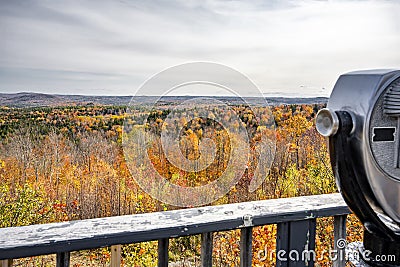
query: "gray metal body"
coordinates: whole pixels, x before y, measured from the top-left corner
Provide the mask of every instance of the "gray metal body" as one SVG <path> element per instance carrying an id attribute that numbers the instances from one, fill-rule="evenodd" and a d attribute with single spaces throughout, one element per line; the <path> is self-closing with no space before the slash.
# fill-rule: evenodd
<path id="1" fill-rule="evenodd" d="M 367 198 L 370 205 L 379 217 L 391 230 L 400 235 L 400 169 L 396 166 L 396 162 L 400 145 L 400 127 L 397 118 L 389 116 L 383 112 L 383 102 L 387 91 L 389 87 L 394 81 L 400 77 L 400 71 L 390 70 L 374 70 L 370 71 L 363 71 L 353 72 L 340 76 L 335 86 L 328 103 L 328 109 L 333 112 L 338 111 L 346 111 L 352 116 L 353 124 L 353 128 L 352 133 L 349 138 L 351 139 L 353 157 L 359 159 L 359 163 L 365 170 L 367 180 L 378 203 Z M 382 132 L 389 132 L 389 137 L 381 141 L 376 141 L 378 130 Z M 394 138 L 390 138 L 391 131 Z"/>

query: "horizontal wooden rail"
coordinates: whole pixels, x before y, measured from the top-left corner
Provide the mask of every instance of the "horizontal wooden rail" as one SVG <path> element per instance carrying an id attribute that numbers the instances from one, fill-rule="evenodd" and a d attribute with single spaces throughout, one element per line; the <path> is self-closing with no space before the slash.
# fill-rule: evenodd
<path id="1" fill-rule="evenodd" d="M 285 226 L 281 223 L 290 223 L 298 221 L 310 221 L 303 226 L 314 225 L 315 218 L 345 215 L 351 213 L 340 194 L 321 195 L 248 202 L 215 206 L 142 214 L 102 218 L 47 224 L 8 228 L 0 228 L 0 259 L 13 259 L 32 256 L 57 253 L 59 261 L 69 260 L 69 252 L 73 251 L 155 240 L 159 240 L 160 247 L 159 257 L 163 255 L 168 246 L 168 239 L 185 235 L 203 234 L 202 238 L 203 242 L 202 247 L 207 254 L 202 256 L 206 266 L 211 265 L 210 256 L 212 246 L 205 241 L 212 240 L 212 232 L 222 231 L 242 228 L 241 241 L 243 261 L 240 266 L 247 266 L 251 259 L 251 227 L 272 224 L 276 224 L 291 228 L 289 224 Z M 167 259 L 161 259 L 164 265 Z M 60 263 L 59 266 L 67 266 Z"/>

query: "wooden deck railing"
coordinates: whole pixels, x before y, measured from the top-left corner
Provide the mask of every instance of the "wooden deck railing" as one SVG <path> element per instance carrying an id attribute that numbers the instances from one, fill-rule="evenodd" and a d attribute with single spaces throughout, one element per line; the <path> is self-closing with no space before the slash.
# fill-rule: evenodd
<path id="1" fill-rule="evenodd" d="M 9 266 L 10 259 L 50 254 L 57 254 L 56 267 L 68 267 L 70 260 L 70 252 L 80 250 L 112 246 L 111 266 L 119 266 L 120 258 L 120 245 L 154 240 L 158 240 L 158 267 L 168 266 L 168 249 L 169 239 L 182 236 L 201 234 L 201 266 L 212 266 L 213 232 L 241 229 L 240 242 L 240 267 L 248 267 L 252 265 L 252 227 L 273 224 L 277 224 L 277 251 L 282 250 L 287 251 L 296 250 L 300 252 L 306 249 L 315 250 L 316 218 L 334 216 L 334 235 L 335 241 L 346 236 L 346 217 L 350 212 L 340 194 L 321 195 L 258 201 L 161 212 L 113 217 L 19 227 L 7 228 L 0 229 L 0 262 L 5 266 Z M 283 267 L 302 266 L 313 266 L 313 259 L 304 261 L 277 261 L 277 266 Z M 332 263 L 337 267 L 345 265 L 344 259 L 339 258 Z"/>

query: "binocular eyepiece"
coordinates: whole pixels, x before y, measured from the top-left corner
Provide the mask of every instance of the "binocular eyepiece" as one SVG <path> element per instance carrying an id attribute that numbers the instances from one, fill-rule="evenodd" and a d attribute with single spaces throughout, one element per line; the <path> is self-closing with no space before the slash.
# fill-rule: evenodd
<path id="1" fill-rule="evenodd" d="M 347 204 L 364 225 L 364 248 L 371 251 L 373 255 L 395 255 L 395 262 L 386 263 L 370 260 L 368 264 L 374 266 L 400 266 L 400 260 L 400 70 L 374 70 L 353 72 L 340 76 L 332 92 L 326 109 L 320 110 L 316 118 L 316 128 L 320 134 L 329 138 L 329 150 L 332 168 L 340 191 Z"/>

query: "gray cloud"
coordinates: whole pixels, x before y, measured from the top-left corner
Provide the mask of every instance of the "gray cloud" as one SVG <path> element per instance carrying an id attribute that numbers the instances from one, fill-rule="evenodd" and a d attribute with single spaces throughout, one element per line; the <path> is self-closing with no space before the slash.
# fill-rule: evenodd
<path id="1" fill-rule="evenodd" d="M 210 61 L 228 65 L 249 76 L 265 92 L 279 92 L 296 95 L 328 95 L 338 75 L 354 69 L 399 67 L 400 54 L 396 52 L 400 44 L 400 29 L 398 17 L 400 5 L 397 1 L 257 1 L 178 1 L 88 1 L 3 1 L 0 7 L 0 85 L 0 92 L 30 91 L 60 93 L 115 94 L 132 94 L 146 79 L 167 67 L 190 61 Z"/>

